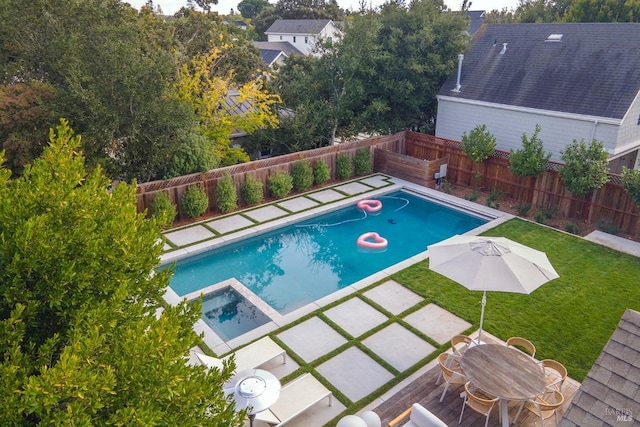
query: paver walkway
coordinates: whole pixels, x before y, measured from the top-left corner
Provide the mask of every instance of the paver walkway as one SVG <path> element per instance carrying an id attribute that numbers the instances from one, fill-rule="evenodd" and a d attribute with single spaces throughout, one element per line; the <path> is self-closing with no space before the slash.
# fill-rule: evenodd
<path id="1" fill-rule="evenodd" d="M 468 332 L 472 325 L 434 304 L 429 304 L 421 297 L 393 281 L 389 280 L 367 291 L 319 311 L 303 322 L 277 333 L 273 337 L 283 345 L 295 366 L 286 366 L 276 361 L 264 366 L 280 378 L 297 370 L 296 359 L 305 363 L 305 370 L 328 382 L 331 388 L 341 395 L 330 407 L 323 400 L 286 425 L 291 426 L 309 427 L 322 426 L 336 417 L 350 404 L 369 396 L 401 374 L 432 357 L 437 350 L 438 340 L 450 341 L 453 335 Z M 374 307 L 371 303 L 379 304 L 379 308 Z M 257 421 L 254 427 L 260 427 Z"/>

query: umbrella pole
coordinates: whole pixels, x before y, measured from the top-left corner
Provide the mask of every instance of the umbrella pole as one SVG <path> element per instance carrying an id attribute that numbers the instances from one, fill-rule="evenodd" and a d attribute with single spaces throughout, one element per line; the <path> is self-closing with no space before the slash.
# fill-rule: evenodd
<path id="1" fill-rule="evenodd" d="M 482 307 L 481 310 L 480 326 L 479 330 L 478 341 L 479 345 L 481 342 L 481 338 L 483 327 L 483 322 L 485 309 L 486 303 L 486 289 L 483 293 L 483 296 L 481 302 Z"/>

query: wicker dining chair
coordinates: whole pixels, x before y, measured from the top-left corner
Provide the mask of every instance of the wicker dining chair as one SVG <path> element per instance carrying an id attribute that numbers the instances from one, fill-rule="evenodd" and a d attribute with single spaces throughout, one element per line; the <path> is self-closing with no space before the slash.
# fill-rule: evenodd
<path id="1" fill-rule="evenodd" d="M 567 375 L 567 370 L 565 366 L 559 362 L 555 360 L 549 359 L 544 359 L 542 362 L 545 374 L 546 386 L 548 389 L 557 390 L 562 392 L 562 387 L 566 379 Z"/>
<path id="2" fill-rule="evenodd" d="M 485 423 L 485 427 L 487 427 L 490 415 L 493 409 L 498 401 L 497 397 L 490 396 L 478 389 L 470 382 L 465 382 L 465 391 L 464 400 L 459 420 L 459 424 L 461 423 L 465 408 L 465 407 L 469 407 L 479 414 L 484 415 L 486 419 Z"/>
<path id="3" fill-rule="evenodd" d="M 532 342 L 524 338 L 520 337 L 512 337 L 507 340 L 506 344 L 507 346 L 524 352 L 534 358 L 536 351 L 536 349 Z"/>
<path id="4" fill-rule="evenodd" d="M 465 335 L 455 335 L 451 340 L 451 346 L 452 354 L 456 357 L 462 357 L 465 351 L 469 348 L 469 344 L 473 341 L 471 338 Z"/>
<path id="5" fill-rule="evenodd" d="M 445 382 L 445 386 L 440 399 L 441 403 L 450 384 L 463 384 L 467 381 L 465 376 L 461 369 L 458 361 L 453 359 L 449 353 L 441 353 L 438 357 L 438 361 L 442 371 L 441 375 Z M 439 380 L 435 383 L 438 384 Z"/>
<path id="6" fill-rule="evenodd" d="M 540 426 L 544 427 L 544 421 L 554 415 L 556 424 L 558 425 L 557 409 L 561 407 L 564 402 L 564 396 L 560 391 L 554 390 L 553 391 L 545 393 L 531 400 L 525 402 L 521 405 L 519 410 L 514 419 L 513 424 L 516 424 L 523 408 L 525 408 L 537 415 L 540 419 Z"/>

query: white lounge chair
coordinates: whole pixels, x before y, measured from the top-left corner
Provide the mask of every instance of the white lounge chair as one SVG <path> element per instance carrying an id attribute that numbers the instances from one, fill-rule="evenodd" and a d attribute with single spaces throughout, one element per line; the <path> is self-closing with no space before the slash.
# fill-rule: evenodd
<path id="1" fill-rule="evenodd" d="M 223 362 L 231 358 L 233 353 L 235 356 L 236 371 L 239 372 L 249 369 L 256 368 L 274 359 L 279 356 L 283 356 L 283 363 L 286 363 L 286 351 L 276 344 L 270 337 L 266 336 L 252 343 L 223 358 L 217 358 L 198 353 L 194 353 L 198 359 L 202 364 L 211 368 L 223 369 Z"/>
<path id="2" fill-rule="evenodd" d="M 446 427 L 447 425 L 441 420 L 428 410 L 418 403 L 414 403 L 412 406 L 397 417 L 389 422 L 389 427 L 394 427 L 399 426 L 402 421 L 409 417 L 409 421 L 405 424 L 401 424 L 405 427 Z"/>
<path id="3" fill-rule="evenodd" d="M 323 399 L 328 397 L 330 407 L 332 403 L 332 393 L 311 374 L 306 373 L 283 386 L 278 401 L 268 409 L 256 414 L 256 419 L 267 423 L 272 426 L 278 427 L 287 423 Z"/>

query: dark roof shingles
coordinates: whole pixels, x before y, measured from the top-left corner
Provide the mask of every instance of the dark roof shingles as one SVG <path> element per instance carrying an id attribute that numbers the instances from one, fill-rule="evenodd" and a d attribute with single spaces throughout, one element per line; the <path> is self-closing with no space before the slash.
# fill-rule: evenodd
<path id="1" fill-rule="evenodd" d="M 620 425 L 622 421 L 637 420 L 640 416 L 640 403 L 638 399 L 640 395 L 640 313 L 629 309 L 624 314 L 616 330 L 589 372 L 560 422 L 560 427 L 581 426 L 579 427 Z"/>
<path id="2" fill-rule="evenodd" d="M 278 19 L 265 31 L 265 34 L 273 33 L 278 34 L 278 33 L 285 34 L 307 34 L 316 35 L 332 21 L 329 19 Z"/>
<path id="3" fill-rule="evenodd" d="M 576 23 L 570 24 L 485 24 L 475 33 L 470 48 L 465 52 L 461 80 L 461 91 L 457 93 L 450 91 L 456 86 L 457 72 L 453 73 L 441 88 L 440 95 L 493 103 L 552 111 L 621 119 L 627 111 L 640 89 L 640 23 Z M 561 42 L 549 42 L 545 41 L 550 34 L 563 34 Z M 506 52 L 502 55 L 503 43 L 507 43 Z"/>

